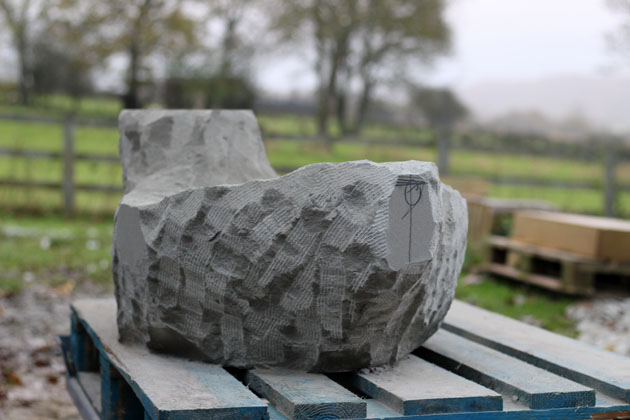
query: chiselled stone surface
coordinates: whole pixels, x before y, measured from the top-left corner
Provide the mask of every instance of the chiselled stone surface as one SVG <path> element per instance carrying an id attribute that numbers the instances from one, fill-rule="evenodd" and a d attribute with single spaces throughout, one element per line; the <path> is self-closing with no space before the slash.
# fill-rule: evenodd
<path id="1" fill-rule="evenodd" d="M 465 253 L 467 222 L 465 202 L 457 192 L 441 183 L 433 163 L 411 161 L 379 164 L 367 161 L 310 165 L 278 178 L 268 163 L 253 114 L 242 111 L 125 111 L 120 116 L 121 154 L 124 167 L 126 193 L 116 214 L 113 252 L 119 331 L 122 341 L 141 341 L 154 349 L 237 367 L 279 366 L 316 371 L 340 371 L 394 362 L 409 353 L 436 331 L 452 300 Z"/>

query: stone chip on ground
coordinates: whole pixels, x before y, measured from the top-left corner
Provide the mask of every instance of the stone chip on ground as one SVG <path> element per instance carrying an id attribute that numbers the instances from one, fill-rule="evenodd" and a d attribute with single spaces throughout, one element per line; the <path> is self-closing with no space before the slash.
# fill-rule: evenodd
<path id="1" fill-rule="evenodd" d="M 120 116 L 121 157 L 124 167 L 125 193 L 114 220 L 113 270 L 118 306 L 118 326 L 122 341 L 144 343 L 153 349 L 236 367 L 280 366 L 313 371 L 342 371 L 393 362 L 408 354 L 436 331 L 450 306 L 465 253 L 467 224 L 466 203 L 457 192 L 440 182 L 435 164 L 414 161 L 377 164 L 367 161 L 310 165 L 278 178 L 268 163 L 253 114 L 245 111 L 125 111 Z"/>
<path id="2" fill-rule="evenodd" d="M 572 306 L 567 309 L 567 314 L 572 320 L 576 322 L 576 328 L 579 333 L 579 339 L 602 348 L 622 354 L 630 357 L 630 298 L 625 298 L 621 299 L 597 299 L 592 301 L 580 303 Z"/>
<path id="3" fill-rule="evenodd" d="M 59 294 L 47 287 L 39 285 L 31 285 L 15 295 L 0 298 L 0 359 L 0 419 L 23 420 L 80 420 L 79 415 L 65 388 L 65 368 L 57 340 L 58 335 L 67 334 L 69 330 L 69 308 L 70 296 Z M 8 380 L 9 375 L 14 379 Z"/>

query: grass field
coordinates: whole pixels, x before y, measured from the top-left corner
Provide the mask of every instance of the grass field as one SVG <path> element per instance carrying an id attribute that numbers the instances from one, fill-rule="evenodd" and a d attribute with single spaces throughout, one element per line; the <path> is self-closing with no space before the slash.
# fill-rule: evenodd
<path id="1" fill-rule="evenodd" d="M 0 293 L 15 293 L 34 282 L 46 284 L 56 288 L 79 288 L 86 284 L 112 289 L 110 259 L 112 213 L 120 198 L 119 194 L 79 192 L 76 199 L 79 215 L 71 219 L 58 216 L 62 203 L 61 191 L 0 187 Z M 336 142 L 330 147 L 320 142 L 269 139 L 269 134 L 280 133 L 297 138 L 314 135 L 315 125 L 311 118 L 263 115 L 259 117 L 270 162 L 277 167 L 297 167 L 316 162 L 367 159 L 378 161 L 406 160 L 410 159 L 436 161 L 435 149 L 425 147 L 372 145 L 349 142 Z M 485 308 L 571 336 L 575 335 L 574 326 L 565 315 L 566 307 L 572 303 L 571 299 L 548 294 L 537 289 L 486 278 L 472 281 L 462 278 L 457 290 L 457 297 Z M 447 179 L 457 186 L 459 182 L 484 177 L 531 177 L 550 181 L 577 181 L 601 184 L 603 169 L 601 164 L 558 159 L 475 152 L 454 151 L 451 156 L 452 175 Z M 524 187 L 493 185 L 481 181 L 477 184 L 491 196 L 548 200 L 566 210 L 596 214 L 602 214 L 603 199 L 601 190 L 573 190 L 550 187 Z M 0 120 L 0 147 L 37 150 L 60 151 L 62 147 L 62 128 L 55 124 L 40 124 Z M 39 101 L 36 109 L 0 106 L 0 113 L 47 115 L 61 116 L 69 110 L 75 110 L 84 117 L 115 119 L 120 108 L 115 101 L 89 100 L 76 104 L 62 97 L 52 97 Z M 61 180 L 62 162 L 53 160 L 0 157 L 0 178 L 52 182 Z M 82 153 L 118 155 L 118 134 L 115 128 L 78 127 L 76 131 L 76 151 Z M 75 177 L 78 183 L 121 185 L 121 169 L 118 164 L 85 162 L 76 162 Z M 430 133 L 407 128 L 392 131 L 391 127 L 370 125 L 363 136 L 373 139 L 416 139 L 427 140 Z M 630 217 L 630 193 L 620 195 L 618 202 L 619 214 Z M 630 163 L 626 162 L 618 167 L 618 181 L 630 185 Z M 463 271 L 467 273 L 477 257 L 470 251 Z M 28 208 L 32 211 L 24 215 L 23 208 Z"/>
<path id="2" fill-rule="evenodd" d="M 515 177 L 532 178 L 543 181 L 585 182 L 602 185 L 603 166 L 595 162 L 579 162 L 563 159 L 463 151 L 456 151 L 451 154 L 452 173 L 449 181 L 454 180 L 455 186 L 461 188 L 458 181 L 489 177 Z M 410 160 L 436 161 L 435 150 L 427 147 L 370 145 L 352 142 L 336 142 L 330 148 L 323 142 L 267 139 L 266 146 L 270 161 L 275 167 L 297 167 L 316 162 L 367 159 L 377 161 Z M 499 197 L 540 199 L 549 201 L 568 211 L 596 214 L 603 213 L 603 189 L 567 189 L 548 187 L 494 185 L 488 184 L 483 188 L 489 195 Z M 61 151 L 62 146 L 62 128 L 58 124 L 0 121 L 0 147 L 27 150 Z M 61 160 L 39 159 L 28 159 L 0 156 L 0 179 L 59 182 L 62 175 Z M 0 207 L 26 207 L 47 210 L 59 209 L 61 205 L 61 191 L 27 190 L 0 186 Z M 118 152 L 118 134 L 115 128 L 80 127 L 76 129 L 76 152 L 81 153 L 105 154 L 115 156 Z M 121 185 L 121 167 L 117 164 L 98 162 L 78 161 L 75 166 L 75 181 L 84 184 Z M 261 116 L 260 121 L 264 132 L 278 132 L 283 126 L 286 133 L 299 137 L 300 130 L 312 135 L 312 121 L 303 117 L 296 118 Z M 77 209 L 92 212 L 112 212 L 119 198 L 116 194 L 82 192 L 77 195 Z M 618 209 L 619 215 L 630 217 L 630 193 L 619 194 Z M 630 161 L 618 166 L 618 181 L 630 185 Z M 379 130 L 386 134 L 381 126 L 367 129 L 375 139 Z M 415 133 L 421 136 L 427 133 Z"/>

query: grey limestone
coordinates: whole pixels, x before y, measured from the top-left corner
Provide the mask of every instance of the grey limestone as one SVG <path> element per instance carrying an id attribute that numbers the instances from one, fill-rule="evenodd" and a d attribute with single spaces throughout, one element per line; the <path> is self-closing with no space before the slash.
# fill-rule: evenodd
<path id="1" fill-rule="evenodd" d="M 122 341 L 142 342 L 152 349 L 235 367 L 281 367 L 313 371 L 342 371 L 395 362 L 419 346 L 437 330 L 451 303 L 465 253 L 467 225 L 466 203 L 456 191 L 440 182 L 435 164 L 415 161 L 383 163 L 364 161 L 312 164 L 278 178 L 268 162 L 254 115 L 247 111 L 125 111 L 120 115 L 121 155 L 124 168 L 125 194 L 115 215 L 113 263 L 119 334 Z"/>

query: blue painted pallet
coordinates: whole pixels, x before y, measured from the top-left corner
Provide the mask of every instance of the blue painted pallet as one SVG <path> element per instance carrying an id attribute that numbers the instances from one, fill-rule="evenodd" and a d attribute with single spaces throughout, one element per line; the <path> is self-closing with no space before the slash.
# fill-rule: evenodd
<path id="1" fill-rule="evenodd" d="M 550 419 L 630 418 L 630 359 L 619 356 L 459 302 L 455 302 L 441 330 L 422 347 L 395 366 L 330 376 L 277 369 L 257 369 L 233 374 L 220 367 L 152 353 L 143 347 L 119 344 L 115 320 L 116 306 L 114 299 L 88 299 L 75 302 L 72 307 L 72 336 L 61 339 L 68 370 L 67 387 L 83 418 L 92 420 L 129 419 L 159 420 L 248 419 L 283 420 L 338 419 L 431 419 L 435 420 L 482 419 Z"/>

